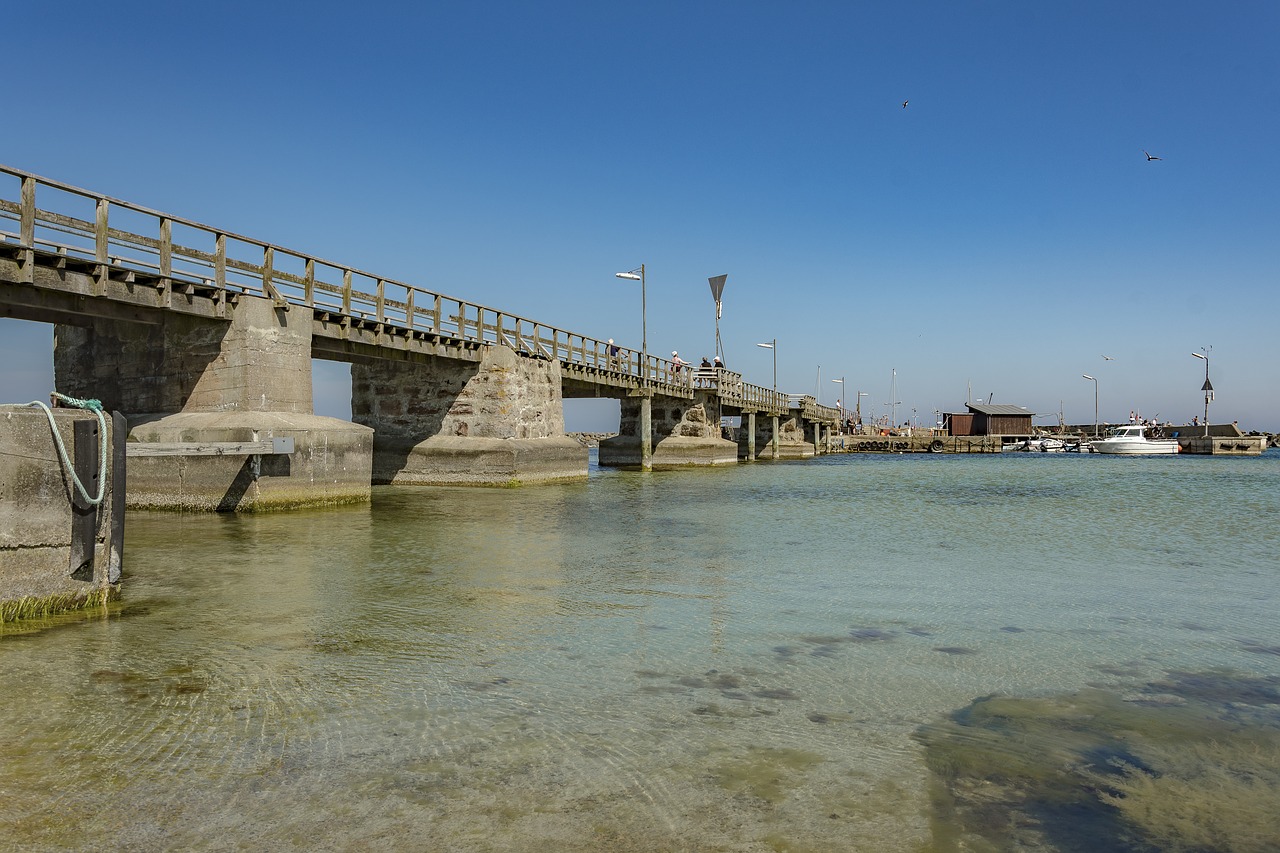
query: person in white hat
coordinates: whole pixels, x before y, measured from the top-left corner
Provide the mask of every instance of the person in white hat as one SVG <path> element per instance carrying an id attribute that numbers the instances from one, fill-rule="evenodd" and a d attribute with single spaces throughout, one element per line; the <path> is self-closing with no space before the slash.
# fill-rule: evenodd
<path id="1" fill-rule="evenodd" d="M 619 348 L 611 337 L 608 341 L 607 353 L 608 355 L 608 364 L 611 369 L 618 369 L 620 365 L 619 352 Z"/>
<path id="2" fill-rule="evenodd" d="M 689 363 L 679 357 L 678 352 L 673 350 L 672 353 L 672 361 L 674 365 L 674 373 L 678 376 L 681 372 L 683 367 Z"/>

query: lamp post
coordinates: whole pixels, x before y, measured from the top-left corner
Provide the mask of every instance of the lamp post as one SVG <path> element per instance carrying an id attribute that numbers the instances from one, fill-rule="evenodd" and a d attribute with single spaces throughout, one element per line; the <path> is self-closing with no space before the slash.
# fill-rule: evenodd
<path id="1" fill-rule="evenodd" d="M 641 281 L 642 301 L 642 355 L 641 372 L 642 380 L 647 379 L 648 368 L 647 361 L 647 320 L 645 266 L 643 263 L 640 267 L 626 272 L 619 272 L 615 274 L 616 278 Z"/>
<path id="2" fill-rule="evenodd" d="M 772 434 L 771 441 L 772 457 L 776 460 L 779 455 L 779 418 L 776 413 L 778 409 L 777 388 L 777 378 L 776 337 L 767 343 L 757 343 L 758 347 L 771 349 L 773 353 L 773 388 L 774 396 L 771 402 L 771 407 L 775 413 L 772 418 Z"/>
<path id="3" fill-rule="evenodd" d="M 776 395 L 777 389 L 777 369 L 776 346 L 776 337 L 769 342 L 756 344 L 759 347 L 769 349 L 773 351 L 773 389 Z"/>
<path id="4" fill-rule="evenodd" d="M 641 462 L 641 469 L 645 471 L 652 470 L 652 398 L 648 390 L 646 283 L 645 274 L 645 267 L 643 263 L 639 268 L 615 274 L 617 278 L 641 281 L 642 340 L 640 413 L 639 437 Z"/>
<path id="5" fill-rule="evenodd" d="M 837 406 L 839 410 L 839 414 L 841 425 L 841 431 L 843 434 L 844 422 L 844 410 L 842 402 L 845 397 L 847 392 L 845 386 L 845 380 L 843 377 L 838 379 L 832 379 L 831 382 L 841 384 L 842 388 L 841 393 L 841 400 L 837 400 Z"/>
<path id="6" fill-rule="evenodd" d="M 1213 389 L 1209 377 L 1209 360 L 1208 353 L 1213 347 L 1203 347 L 1201 352 L 1191 352 L 1194 357 L 1204 360 L 1205 364 L 1205 382 L 1201 389 L 1205 392 L 1204 425 L 1204 437 L 1209 437 L 1209 430 L 1208 407 L 1213 398 Z"/>
<path id="7" fill-rule="evenodd" d="M 1097 438 L 1098 434 L 1098 382 L 1096 378 L 1087 374 L 1082 374 L 1082 377 L 1093 382 L 1095 386 L 1095 428 L 1094 437 Z"/>

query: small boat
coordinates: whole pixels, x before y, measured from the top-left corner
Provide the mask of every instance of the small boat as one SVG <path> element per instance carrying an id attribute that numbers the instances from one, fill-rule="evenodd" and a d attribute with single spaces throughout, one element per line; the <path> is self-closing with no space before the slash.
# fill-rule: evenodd
<path id="1" fill-rule="evenodd" d="M 1042 437 L 1031 437 L 1002 448 L 1007 451 L 1034 452 L 1064 452 L 1067 448 L 1066 442 L 1057 438 L 1040 436 Z"/>
<path id="2" fill-rule="evenodd" d="M 1174 454 L 1180 452 L 1179 442 L 1174 439 L 1150 439 L 1146 437 L 1144 427 L 1140 425 L 1119 426 L 1110 430 L 1106 438 L 1091 442 L 1091 450 L 1097 453 L 1131 455 Z"/>

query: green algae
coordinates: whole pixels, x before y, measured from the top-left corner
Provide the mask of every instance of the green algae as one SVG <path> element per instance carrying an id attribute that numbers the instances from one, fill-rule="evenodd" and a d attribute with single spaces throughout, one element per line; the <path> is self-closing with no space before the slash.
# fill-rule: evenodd
<path id="1" fill-rule="evenodd" d="M 713 769 L 712 773 L 716 783 L 729 792 L 737 794 L 745 794 L 775 805 L 783 801 L 798 784 L 793 777 L 822 764 L 822 757 L 814 753 L 798 749 L 754 747 L 748 750 L 743 756 L 722 762 Z"/>
<path id="2" fill-rule="evenodd" d="M 1254 677 L 1223 671 L 1202 673 L 1177 672 L 1126 695 L 1098 688 L 1050 697 L 986 696 L 917 732 L 931 775 L 933 851 L 1034 849 L 1099 853 L 1147 853 L 1151 851 L 1244 853 L 1280 849 L 1280 679 Z"/>
<path id="3" fill-rule="evenodd" d="M 59 614 L 77 611 L 93 612 L 104 609 L 108 603 L 119 598 L 120 590 L 119 585 L 107 585 L 87 591 L 79 591 L 62 593 L 45 596 L 30 596 L 8 601 L 0 601 L 0 624 L 22 621 L 46 619 Z"/>

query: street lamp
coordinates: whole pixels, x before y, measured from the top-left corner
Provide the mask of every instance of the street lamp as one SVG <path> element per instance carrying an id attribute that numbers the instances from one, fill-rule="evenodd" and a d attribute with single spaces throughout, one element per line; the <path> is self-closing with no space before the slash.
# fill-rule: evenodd
<path id="1" fill-rule="evenodd" d="M 1095 428 L 1094 437 L 1097 438 L 1098 434 L 1098 382 L 1096 378 L 1087 374 L 1082 374 L 1082 377 L 1095 383 Z"/>
<path id="2" fill-rule="evenodd" d="M 841 432 L 843 432 L 844 421 L 844 417 L 842 401 L 844 399 L 847 392 L 845 388 L 845 381 L 843 377 L 839 379 L 832 379 L 831 381 L 842 385 L 841 396 L 841 400 L 837 400 L 837 405 L 841 422 Z"/>
<path id="3" fill-rule="evenodd" d="M 615 274 L 618 279 L 637 280 L 641 282 L 642 296 L 642 351 L 641 374 L 642 382 L 647 380 L 648 367 L 647 362 L 647 323 L 646 300 L 645 266 L 643 263 L 640 267 L 626 272 L 619 272 Z"/>
<path id="4" fill-rule="evenodd" d="M 773 352 L 773 389 L 776 396 L 777 390 L 777 369 L 776 346 L 776 338 L 767 343 L 758 343 L 757 346 L 763 348 L 771 349 Z"/>
<path id="5" fill-rule="evenodd" d="M 858 391 L 855 403 L 855 423 L 860 429 L 862 425 L 861 413 L 860 410 L 861 398 L 871 396 L 870 392 L 864 392 Z"/>
<path id="6" fill-rule="evenodd" d="M 1205 392 L 1204 437 L 1208 438 L 1209 434 L 1208 406 L 1213 398 L 1213 389 L 1209 379 L 1209 358 L 1207 353 L 1212 350 L 1212 346 L 1203 348 L 1199 354 L 1195 352 L 1191 353 L 1194 357 L 1204 360 L 1205 364 L 1205 382 L 1201 389 Z"/>

